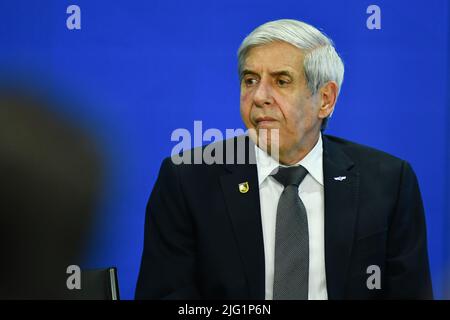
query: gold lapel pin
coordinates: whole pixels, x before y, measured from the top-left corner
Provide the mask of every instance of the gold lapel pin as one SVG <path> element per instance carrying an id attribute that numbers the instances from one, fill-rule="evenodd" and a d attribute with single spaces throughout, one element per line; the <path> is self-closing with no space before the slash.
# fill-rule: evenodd
<path id="1" fill-rule="evenodd" d="M 249 186 L 248 182 L 242 182 L 244 183 L 240 183 L 239 186 L 239 191 L 242 193 L 247 193 L 249 190 Z"/>

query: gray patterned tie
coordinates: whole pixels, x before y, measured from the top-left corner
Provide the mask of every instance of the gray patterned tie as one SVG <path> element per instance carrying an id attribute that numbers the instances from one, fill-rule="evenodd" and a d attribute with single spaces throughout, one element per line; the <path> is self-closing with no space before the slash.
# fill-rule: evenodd
<path id="1" fill-rule="evenodd" d="M 294 167 L 280 167 L 277 173 L 272 176 L 285 187 L 279 200 L 277 209 L 276 226 L 274 279 L 273 296 L 273 300 L 308 300 L 309 254 L 309 244 L 308 223 L 306 211 L 305 207 L 298 194 L 298 187 L 308 172 L 303 166 L 296 166 Z"/>

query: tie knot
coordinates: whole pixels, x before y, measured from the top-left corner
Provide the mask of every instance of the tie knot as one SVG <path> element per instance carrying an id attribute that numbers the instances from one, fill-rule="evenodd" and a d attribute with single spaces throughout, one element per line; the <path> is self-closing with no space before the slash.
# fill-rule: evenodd
<path id="1" fill-rule="evenodd" d="M 286 187 L 290 185 L 295 185 L 298 187 L 301 183 L 307 174 L 308 172 L 303 166 L 299 165 L 298 166 L 286 167 L 279 167 L 277 173 L 272 176 L 285 187 Z"/>

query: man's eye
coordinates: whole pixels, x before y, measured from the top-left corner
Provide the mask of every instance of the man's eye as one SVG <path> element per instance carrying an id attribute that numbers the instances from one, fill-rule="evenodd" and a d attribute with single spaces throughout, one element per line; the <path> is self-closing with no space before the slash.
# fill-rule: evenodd
<path id="1" fill-rule="evenodd" d="M 252 85 L 256 84 L 257 80 L 258 79 L 252 78 L 247 78 L 245 79 L 244 80 L 245 84 L 248 85 Z"/>
<path id="2" fill-rule="evenodd" d="M 278 79 L 277 82 L 278 85 L 282 87 L 283 87 L 289 84 L 289 81 L 284 79 Z"/>

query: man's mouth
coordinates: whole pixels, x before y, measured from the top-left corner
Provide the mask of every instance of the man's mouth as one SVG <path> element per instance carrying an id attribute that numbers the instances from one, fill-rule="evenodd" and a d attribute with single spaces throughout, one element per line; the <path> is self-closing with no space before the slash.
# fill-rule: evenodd
<path id="1" fill-rule="evenodd" d="M 258 127 L 272 126 L 277 120 L 275 118 L 264 116 L 266 117 L 260 117 L 256 118 L 256 123 Z"/>

